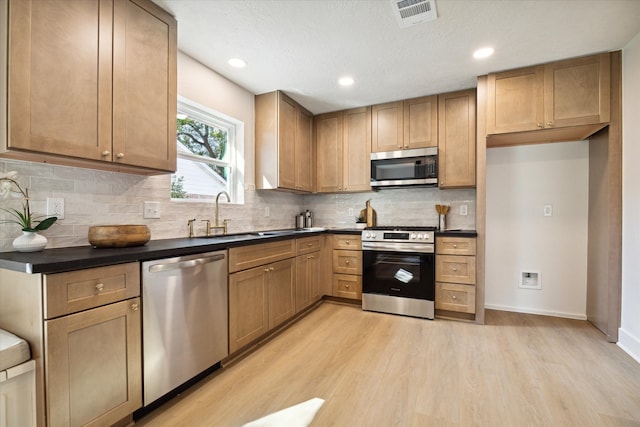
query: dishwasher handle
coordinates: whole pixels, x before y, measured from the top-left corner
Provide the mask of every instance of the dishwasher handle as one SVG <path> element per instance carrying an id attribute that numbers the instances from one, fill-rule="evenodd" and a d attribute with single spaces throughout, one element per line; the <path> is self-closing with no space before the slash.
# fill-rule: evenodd
<path id="1" fill-rule="evenodd" d="M 153 273 L 169 271 L 173 270 L 190 268 L 209 263 L 224 260 L 225 258 L 225 254 L 218 254 L 213 256 L 207 257 L 184 261 L 180 261 L 171 263 L 155 264 L 149 267 L 149 272 Z"/>

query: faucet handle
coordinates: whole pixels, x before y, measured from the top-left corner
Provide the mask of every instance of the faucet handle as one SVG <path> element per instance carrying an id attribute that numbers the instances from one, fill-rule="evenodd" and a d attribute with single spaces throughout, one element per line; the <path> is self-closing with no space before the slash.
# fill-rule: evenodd
<path id="1" fill-rule="evenodd" d="M 189 237 L 191 238 L 194 237 L 193 223 L 196 221 L 196 218 L 195 218 L 188 220 Z"/>
<path id="2" fill-rule="evenodd" d="M 210 236 L 211 232 L 211 222 L 208 218 L 207 220 L 201 220 L 201 221 L 206 223 L 206 235 L 207 237 Z"/>
<path id="3" fill-rule="evenodd" d="M 227 230 L 228 224 L 231 220 L 232 219 L 223 219 L 223 234 L 227 234 Z"/>

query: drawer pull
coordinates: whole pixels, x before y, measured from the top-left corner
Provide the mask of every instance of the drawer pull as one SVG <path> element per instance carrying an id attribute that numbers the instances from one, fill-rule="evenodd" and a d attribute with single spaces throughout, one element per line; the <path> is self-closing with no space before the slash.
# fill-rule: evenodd
<path id="1" fill-rule="evenodd" d="M 452 297 L 453 300 L 456 300 L 457 298 L 454 294 Z"/>
<path id="2" fill-rule="evenodd" d="M 311 243 L 307 243 L 307 246 L 310 247 L 314 244 Z"/>
<path id="3" fill-rule="evenodd" d="M 345 241 L 345 244 L 348 245 L 350 244 L 350 241 Z"/>
<path id="4" fill-rule="evenodd" d="M 347 260 L 345 261 L 346 265 L 349 265 L 351 263 L 349 262 L 351 261 Z"/>
<path id="5" fill-rule="evenodd" d="M 98 292 L 102 292 L 104 289 L 104 285 L 103 283 L 100 283 L 96 284 L 95 288 Z"/>
<path id="6" fill-rule="evenodd" d="M 452 269 L 454 272 L 458 270 L 456 269 L 458 268 L 454 267 Z"/>
<path id="7" fill-rule="evenodd" d="M 132 311 L 138 311 L 139 307 L 140 306 L 136 303 L 131 304 L 131 307 L 130 307 Z"/>
<path id="8" fill-rule="evenodd" d="M 453 244 L 453 247 L 454 249 L 457 248 L 457 244 Z"/>
<path id="9" fill-rule="evenodd" d="M 349 289 L 350 285 L 348 284 L 346 284 L 345 287 L 347 289 Z"/>

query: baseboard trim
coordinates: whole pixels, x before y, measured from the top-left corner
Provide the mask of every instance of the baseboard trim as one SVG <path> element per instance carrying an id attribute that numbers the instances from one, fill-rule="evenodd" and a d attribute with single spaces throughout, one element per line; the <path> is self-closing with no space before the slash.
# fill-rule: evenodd
<path id="1" fill-rule="evenodd" d="M 587 320 L 586 314 L 569 313 L 529 308 L 507 306 L 499 305 L 485 304 L 485 309 L 490 309 L 504 311 L 516 312 L 520 313 L 541 315 L 566 318 L 580 320 Z"/>
<path id="2" fill-rule="evenodd" d="M 640 339 L 636 337 L 622 328 L 619 328 L 618 340 L 617 345 L 639 363 L 640 363 Z"/>

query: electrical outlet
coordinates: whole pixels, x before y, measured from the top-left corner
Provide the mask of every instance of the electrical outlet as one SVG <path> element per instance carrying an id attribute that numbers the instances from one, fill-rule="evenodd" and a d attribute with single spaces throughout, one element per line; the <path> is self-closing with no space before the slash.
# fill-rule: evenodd
<path id="1" fill-rule="evenodd" d="M 553 208 L 551 204 L 546 204 L 548 205 L 544 205 L 544 209 L 543 210 L 544 216 L 549 217 L 551 217 L 553 214 Z"/>
<path id="2" fill-rule="evenodd" d="M 265 207 L 264 214 L 265 217 L 269 217 L 270 215 L 270 209 L 267 205 L 267 207 Z"/>
<path id="3" fill-rule="evenodd" d="M 144 203 L 144 207 L 143 218 L 146 219 L 159 219 L 160 217 L 160 202 L 149 201 L 145 201 Z"/>
<path id="4" fill-rule="evenodd" d="M 462 205 L 460 205 L 460 215 L 463 216 L 467 216 L 468 214 L 468 205 L 464 204 Z"/>
<path id="5" fill-rule="evenodd" d="M 353 217 L 354 216 L 354 212 L 353 208 L 348 208 L 348 215 L 349 217 Z"/>
<path id="6" fill-rule="evenodd" d="M 47 216 L 54 216 L 60 219 L 64 219 L 64 198 L 47 198 Z"/>

